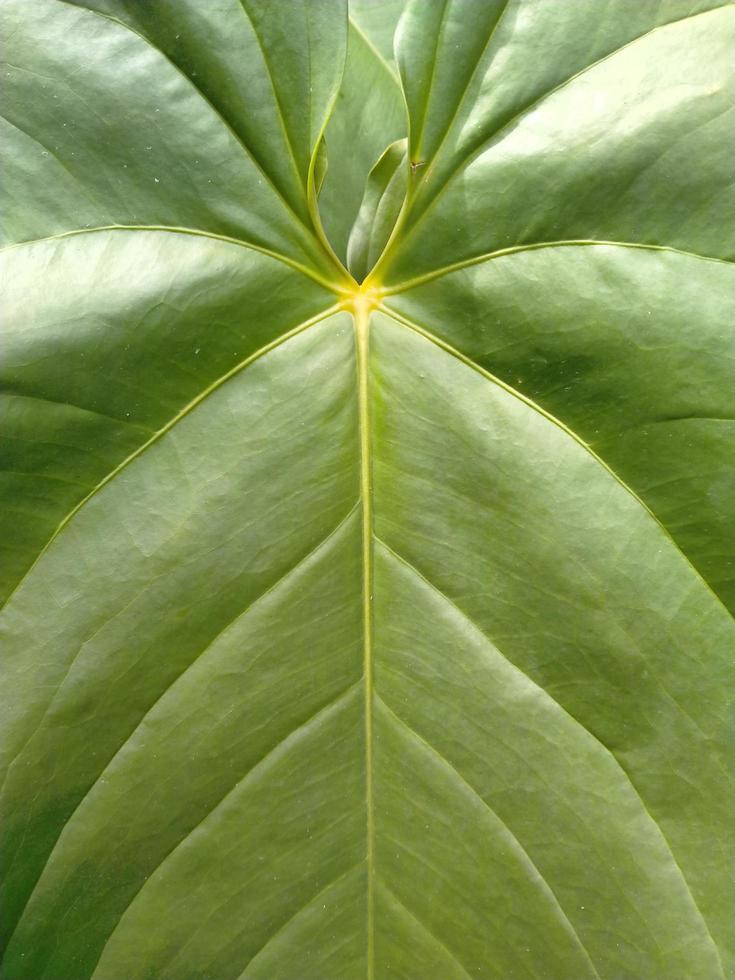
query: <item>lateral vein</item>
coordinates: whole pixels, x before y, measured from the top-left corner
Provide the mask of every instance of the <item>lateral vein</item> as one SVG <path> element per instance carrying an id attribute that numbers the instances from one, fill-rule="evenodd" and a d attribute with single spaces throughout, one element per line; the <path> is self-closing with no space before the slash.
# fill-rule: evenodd
<path id="1" fill-rule="evenodd" d="M 340 533 L 357 509 L 356 503 L 333 529 L 262 592 L 223 626 L 164 689 L 150 706 L 143 713 L 99 772 L 93 783 L 88 787 L 60 828 L 54 843 L 14 927 L 14 932 L 21 921 L 43 875 L 57 850 L 63 831 L 69 825 L 104 777 L 110 772 L 118 758 L 169 693 L 196 664 L 201 661 L 224 635 L 288 582 Z M 1 792 L 19 758 L 45 721 L 57 695 L 78 659 L 79 655 L 88 641 L 86 641 L 72 660 L 39 723 L 9 765 L 0 790 Z M 6 869 L 6 874 L 13 866 L 17 852 Z"/>
<path id="2" fill-rule="evenodd" d="M 397 552 L 384 541 L 376 536 L 375 538 L 386 553 L 409 570 L 423 585 L 440 599 L 464 621 L 482 640 L 491 649 L 534 689 L 546 697 L 552 707 L 566 717 L 600 747 L 606 756 L 610 758 L 622 775 L 647 817 L 655 828 L 688 895 L 719 961 L 722 966 L 719 948 L 711 933 L 708 922 L 694 896 L 688 879 L 674 852 L 673 848 L 660 823 L 654 816 L 632 776 L 616 753 L 559 701 L 503 652 L 480 626 L 452 599 L 405 557 Z M 380 703 L 452 768 L 451 763 L 419 735 L 380 698 Z M 459 778 L 478 796 L 477 791 L 458 773 Z M 487 807 L 491 809 L 484 798 L 480 797 Z M 551 886 L 545 881 L 550 890 Z"/>
<path id="3" fill-rule="evenodd" d="M 729 2 L 722 5 L 696 12 L 664 23 L 658 24 L 641 34 L 616 47 L 611 51 L 583 67 L 578 71 L 542 93 L 518 111 L 491 133 L 456 165 L 449 174 L 425 207 L 416 217 L 405 237 L 412 235 L 428 213 L 432 211 L 445 192 L 448 186 L 464 172 L 478 158 L 505 139 L 515 126 L 550 98 L 592 70 L 610 60 L 626 49 L 644 40 L 656 32 L 699 17 L 704 17 L 729 7 Z"/>
<path id="4" fill-rule="evenodd" d="M 383 295 L 388 296 L 402 293 L 434 280 L 458 271 L 508 256 L 545 249 L 593 246 L 670 253 L 689 258 L 729 265 L 735 264 L 732 260 L 681 249 L 672 246 L 610 240 L 580 239 L 536 242 L 523 245 L 518 245 L 481 254 L 428 272 L 383 289 Z"/>
<path id="5" fill-rule="evenodd" d="M 0 254 L 13 249 L 70 238 L 80 235 L 118 231 L 164 233 L 186 235 L 213 240 L 255 251 L 282 263 L 306 276 L 333 293 L 341 294 L 341 286 L 331 282 L 309 267 L 281 253 L 242 239 L 200 229 L 166 225 L 140 225 L 115 224 L 109 225 L 74 229 L 40 238 L 10 243 L 0 248 Z"/>
<path id="6" fill-rule="evenodd" d="M 640 506 L 657 525 L 695 576 L 719 605 L 729 613 L 722 600 L 680 547 L 669 530 L 633 488 L 627 484 L 603 458 L 573 430 L 562 421 L 547 411 L 538 404 L 484 368 L 472 359 L 427 329 L 381 303 L 379 310 L 396 322 L 413 331 L 437 347 L 478 373 L 483 377 L 520 401 L 564 432 L 587 452 Z"/>
<path id="7" fill-rule="evenodd" d="M 582 940 L 562 905 L 556 893 L 513 831 L 478 791 L 444 755 L 421 735 L 401 716 L 381 698 L 380 707 L 387 712 L 397 726 L 405 731 L 409 737 L 422 746 L 434 763 L 439 765 L 472 798 L 478 801 L 507 836 L 525 868 L 533 877 L 556 912 L 564 928 L 586 960 L 595 978 L 601 980 L 589 953 Z"/>
<path id="8" fill-rule="evenodd" d="M 197 830 L 205 824 L 237 792 L 253 782 L 276 761 L 286 755 L 293 745 L 306 736 L 306 734 L 319 728 L 323 722 L 339 712 L 357 690 L 359 681 L 351 684 L 283 737 L 243 774 L 235 782 L 174 845 L 151 871 L 128 902 L 108 936 L 95 966 L 95 970 L 126 914 L 140 894 L 154 877 L 160 877 L 163 868 L 173 860 L 175 855 L 190 841 Z M 171 954 L 178 957 L 184 947 Z"/>
<path id="9" fill-rule="evenodd" d="M 297 335 L 339 311 L 340 303 L 335 305 L 293 328 L 247 357 L 217 379 L 185 406 L 168 422 L 128 456 L 109 473 L 65 516 L 6 600 L 6 606 L 40 561 L 54 541 L 81 509 L 124 469 L 157 442 L 212 394 L 229 380 L 263 356 L 271 352 Z"/>

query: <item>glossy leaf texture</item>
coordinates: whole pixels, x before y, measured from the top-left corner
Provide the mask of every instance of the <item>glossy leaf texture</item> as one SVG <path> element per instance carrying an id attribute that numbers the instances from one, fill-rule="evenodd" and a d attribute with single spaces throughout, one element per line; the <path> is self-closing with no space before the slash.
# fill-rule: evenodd
<path id="1" fill-rule="evenodd" d="M 2 506 L 1 917 L 3 980 L 726 980 L 735 974 L 732 707 L 735 652 L 735 355 L 733 62 L 735 6 L 713 0 L 350 0 L 1 0 L 5 36 L 2 102 L 3 209 Z"/>

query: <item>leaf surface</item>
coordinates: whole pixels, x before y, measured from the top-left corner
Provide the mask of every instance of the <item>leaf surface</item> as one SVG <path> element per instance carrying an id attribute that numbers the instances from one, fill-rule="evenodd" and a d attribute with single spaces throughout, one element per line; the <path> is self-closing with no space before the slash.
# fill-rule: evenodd
<path id="1" fill-rule="evenodd" d="M 721 217 L 732 204 L 732 4 L 672 0 L 665 4 L 448 0 L 264 3 L 260 1 L 2 0 L 8 51 L 2 109 L 6 174 L 2 263 L 7 324 L 2 369 L 3 708 L 0 719 L 3 980 L 620 980 L 725 980 L 734 973 L 732 687 L 735 592 L 735 309 L 730 226 Z"/>
<path id="2" fill-rule="evenodd" d="M 389 145 L 368 175 L 363 198 L 357 218 L 351 230 L 347 251 L 347 262 L 350 272 L 359 280 L 365 279 L 387 244 L 400 212 L 406 193 L 407 174 L 406 169 L 406 140 L 402 139 Z"/>
<path id="3" fill-rule="evenodd" d="M 406 112 L 397 75 L 356 24 L 351 21 L 348 39 L 348 47 L 343 80 L 325 135 L 329 169 L 319 200 L 320 212 L 331 243 L 341 259 L 346 259 L 349 236 L 357 219 L 368 175 L 381 156 L 387 144 L 406 137 Z"/>

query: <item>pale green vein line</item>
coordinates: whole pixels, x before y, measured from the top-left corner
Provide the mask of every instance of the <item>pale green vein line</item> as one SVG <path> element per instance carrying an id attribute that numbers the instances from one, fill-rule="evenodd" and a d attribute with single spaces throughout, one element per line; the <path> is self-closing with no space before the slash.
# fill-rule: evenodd
<path id="1" fill-rule="evenodd" d="M 656 524 L 694 575 L 720 607 L 730 616 L 721 599 L 679 546 L 668 529 L 635 491 L 577 434 L 560 420 L 529 398 L 509 385 L 439 337 L 417 323 L 381 304 L 379 308 L 386 315 L 424 338 L 521 402 L 561 430 L 579 445 L 629 494 Z"/>
<path id="2" fill-rule="evenodd" d="M 327 105 L 320 129 L 315 140 L 309 162 L 307 176 L 307 208 L 318 239 L 338 270 L 345 278 L 347 282 L 351 282 L 350 274 L 334 249 L 325 231 L 318 203 L 318 193 L 315 180 L 316 168 L 320 146 L 324 138 L 341 90 L 346 68 L 346 49 L 342 63 L 339 84 L 335 86 Z M 329 287 L 335 292 L 339 292 L 339 286 L 334 285 Z"/>
<path id="3" fill-rule="evenodd" d="M 177 979 L 186 974 L 190 961 L 188 954 L 188 949 L 192 944 L 196 947 L 196 938 L 201 931 L 206 934 L 208 926 L 212 919 L 212 913 L 210 909 L 205 915 L 203 922 L 197 925 L 179 948 L 167 951 L 166 958 L 161 966 L 162 974 Z M 350 817 L 348 813 L 343 813 L 335 818 L 332 824 L 332 829 L 336 828 Z M 248 883 L 244 881 L 237 895 L 247 893 Z M 220 903 L 215 909 L 221 912 L 227 907 L 227 903 Z"/>
<path id="4" fill-rule="evenodd" d="M 280 262 L 308 277 L 331 292 L 339 294 L 342 290 L 341 286 L 326 279 L 309 267 L 283 254 L 251 242 L 217 233 L 180 226 L 154 225 L 136 225 L 114 224 L 112 225 L 73 229 L 41 238 L 11 243 L 0 248 L 0 254 L 11 250 L 65 239 L 87 234 L 114 232 L 147 232 L 186 235 L 212 240 L 236 246 L 257 252 Z"/>
<path id="5" fill-rule="evenodd" d="M 376 539 L 389 555 L 412 573 L 428 590 L 439 598 L 465 622 L 491 650 L 501 658 L 536 691 L 545 698 L 587 736 L 595 742 L 613 762 L 622 774 L 649 820 L 658 833 L 678 874 L 706 934 L 722 966 L 718 947 L 711 934 L 707 921 L 695 899 L 688 881 L 660 824 L 653 816 L 637 787 L 631 775 L 614 752 L 610 749 L 592 732 L 547 691 L 539 685 L 502 652 L 473 619 L 445 593 L 442 591 L 409 561 L 376 535 Z"/>
<path id="6" fill-rule="evenodd" d="M 54 159 L 65 172 L 69 174 L 72 178 L 76 179 L 75 175 L 67 166 L 61 157 L 57 155 L 53 148 L 50 144 L 43 143 L 39 138 L 10 119 L 6 115 L 2 114 L 0 118 L 6 123 L 18 132 L 41 148 L 45 154 Z"/>
<path id="7" fill-rule="evenodd" d="M 536 99 L 516 113 L 491 134 L 453 169 L 424 209 L 418 215 L 407 234 L 406 239 L 414 234 L 419 225 L 441 199 L 448 186 L 480 156 L 499 142 L 513 126 L 537 109 L 540 105 L 561 90 L 600 65 L 615 57 L 630 46 L 637 44 L 657 32 L 692 19 L 706 16 L 727 8 L 731 4 L 725 4 L 702 11 L 662 24 L 657 25 L 644 33 L 628 41 L 543 93 Z"/>
<path id="8" fill-rule="evenodd" d="M 243 775 L 166 854 L 151 872 L 129 901 L 111 931 L 98 959 L 97 965 L 127 912 L 144 889 L 161 874 L 164 867 L 187 842 L 191 840 L 193 834 L 223 806 L 233 794 L 260 776 L 262 772 L 288 754 L 293 746 L 319 728 L 325 722 L 342 710 L 356 691 L 363 685 L 361 679 L 348 687 L 304 722 L 284 737 L 274 746 Z"/>
<path id="9" fill-rule="evenodd" d="M 447 947 L 443 941 L 424 924 L 412 910 L 408 908 L 405 904 L 392 890 L 381 876 L 380 879 L 380 886 L 387 894 L 390 900 L 403 910 L 408 917 L 413 920 L 422 932 L 437 946 L 446 953 L 453 962 L 457 965 L 468 980 L 473 980 L 469 972 L 455 954 Z M 385 702 L 380 701 L 386 707 Z"/>
<path id="10" fill-rule="evenodd" d="M 411 156 L 416 157 L 421 157 L 421 144 L 423 139 L 436 77 L 436 71 L 440 44 L 445 27 L 446 18 L 450 5 L 450 0 L 443 0 L 444 5 L 438 26 L 436 38 L 434 42 L 434 51 L 432 61 L 432 67 L 428 85 L 426 87 L 426 95 L 422 109 L 422 116 L 420 126 L 415 142 L 411 133 L 411 125 L 409 116 L 409 144 Z"/>
<path id="11" fill-rule="evenodd" d="M 141 433 L 151 434 L 154 430 L 149 426 L 123 418 L 106 414 L 93 409 L 70 402 L 45 397 L 32 393 L 20 392 L 8 389 L 2 395 L 13 401 L 33 401 L 57 407 L 73 409 L 74 411 L 91 418 L 97 418 L 108 422 L 112 422 L 119 426 L 135 430 Z M 6 435 L 5 438 L 12 438 Z"/>
<path id="12" fill-rule="evenodd" d="M 507 256 L 545 249 L 592 246 L 611 247 L 668 253 L 690 258 L 733 266 L 734 261 L 680 249 L 672 246 L 607 240 L 579 239 L 531 243 L 526 245 L 519 245 L 493 251 L 448 265 L 402 282 L 394 286 L 388 286 L 381 291 L 385 297 L 405 292 L 416 287 L 457 271 Z"/>
<path id="13" fill-rule="evenodd" d="M 506 12 L 514 0 L 505 0 L 503 7 L 492 27 L 462 91 L 458 97 L 454 111 L 445 129 L 443 136 L 432 157 L 432 164 L 437 158 L 448 137 L 452 127 L 458 116 L 470 87 L 475 77 L 480 64 L 490 48 Z M 425 176 L 427 178 L 431 169 L 430 165 Z"/>
<path id="14" fill-rule="evenodd" d="M 536 403 L 487 371 L 471 359 L 429 331 L 407 318 L 390 311 L 387 307 L 381 306 L 381 310 L 396 321 L 411 329 L 485 378 L 525 404 L 562 430 L 587 452 L 617 483 L 622 489 L 628 493 L 655 523 L 675 550 L 681 561 L 685 563 L 689 571 L 706 590 L 719 608 L 723 609 L 729 620 L 732 616 L 723 601 L 679 546 L 668 529 L 645 502 L 638 495 L 600 456 L 571 429 Z M 677 698 L 668 689 L 659 678 L 658 683 L 662 691 L 678 710 L 692 725 L 706 742 L 708 735 Z M 724 780 L 729 781 L 730 773 L 725 770 L 718 758 L 718 766 L 722 769 Z"/>
<path id="15" fill-rule="evenodd" d="M 397 72 L 388 62 L 380 52 L 366 33 L 354 19 L 350 16 L 349 21 L 350 28 L 357 34 L 376 60 L 390 77 L 397 88 L 400 88 L 400 80 Z"/>
<path id="16" fill-rule="evenodd" d="M 240 362 L 210 385 L 185 406 L 167 423 L 118 465 L 105 477 L 65 516 L 7 599 L 6 606 L 43 557 L 58 536 L 82 508 L 121 472 L 164 436 L 219 388 L 253 363 L 304 331 L 340 311 L 340 305 L 337 304 L 293 328 Z"/>
<path id="17" fill-rule="evenodd" d="M 266 941 L 249 960 L 236 980 L 247 980 L 247 972 L 257 960 L 288 928 L 301 914 L 324 897 L 328 892 L 341 883 L 362 866 L 362 860 L 334 878 L 323 887 L 286 920 Z"/>
<path id="18" fill-rule="evenodd" d="M 588 952 L 551 886 L 516 836 L 490 805 L 453 765 L 449 760 L 416 731 L 381 698 L 380 702 L 381 708 L 385 710 L 399 728 L 404 730 L 408 737 L 419 744 L 434 762 L 438 765 L 474 799 L 478 801 L 502 830 L 513 846 L 532 879 L 539 885 L 559 917 L 565 930 L 585 957 L 596 980 L 601 980 Z"/>
<path id="19" fill-rule="evenodd" d="M 247 0 L 240 0 L 240 7 L 251 28 L 262 57 L 265 69 L 271 88 L 276 109 L 276 114 L 279 121 L 284 142 L 288 150 L 288 155 L 297 179 L 297 184 L 303 187 L 304 183 L 296 158 L 294 149 L 286 123 L 275 80 L 267 55 L 266 50 L 252 15 L 247 6 Z"/>
<path id="20" fill-rule="evenodd" d="M 296 212 L 267 171 L 223 114 L 210 100 L 188 74 L 159 48 L 132 26 L 107 13 L 90 7 L 82 7 L 67 0 L 57 0 L 79 11 L 81 10 L 112 23 L 138 38 L 167 64 L 183 79 L 187 82 L 226 129 L 236 143 L 266 181 L 284 208 L 301 228 L 310 235 L 311 231 L 303 220 Z"/>
<path id="21" fill-rule="evenodd" d="M 6 601 L 6 605 L 28 577 L 58 536 L 85 504 L 104 488 L 110 481 L 160 439 L 216 390 L 255 361 L 305 330 L 337 312 L 339 308 L 335 307 L 316 317 L 312 317 L 271 343 L 266 345 L 242 361 L 207 388 L 176 415 L 146 442 L 132 453 L 117 466 L 68 513 L 41 550 L 33 563 L 20 580 Z M 4 787 L 9 771 L 9 767 L 3 782 Z M 27 739 L 22 748 L 29 743 Z"/>
<path id="22" fill-rule="evenodd" d="M 51 862 L 57 849 L 62 845 L 62 835 L 64 830 L 73 820 L 95 788 L 108 773 L 124 750 L 150 717 L 157 707 L 194 667 L 199 662 L 213 649 L 220 639 L 233 628 L 238 625 L 254 610 L 275 593 L 288 584 L 290 580 L 314 560 L 340 533 L 354 515 L 359 505 L 359 500 L 333 529 L 292 566 L 222 627 L 167 686 L 141 716 L 119 746 L 100 770 L 98 775 L 84 793 L 59 829 L 55 842 L 44 864 L 37 875 L 34 887 L 19 914 L 13 932 L 18 927 L 46 868 Z M 8 767 L 6 779 L 25 748 L 43 724 L 57 695 L 71 671 L 86 643 L 70 663 L 39 723 Z M 5 871 L 9 874 L 20 852 L 16 852 Z"/>
<path id="23" fill-rule="evenodd" d="M 373 627 L 372 614 L 373 572 L 373 531 L 369 375 L 369 324 L 370 310 L 364 297 L 361 302 L 356 301 L 354 312 L 360 452 L 360 495 L 362 503 L 362 590 L 364 653 L 364 692 L 366 775 L 366 855 L 367 877 L 367 979 L 374 980 L 374 870 L 375 866 L 374 845 L 373 712 L 374 699 L 373 682 Z"/>

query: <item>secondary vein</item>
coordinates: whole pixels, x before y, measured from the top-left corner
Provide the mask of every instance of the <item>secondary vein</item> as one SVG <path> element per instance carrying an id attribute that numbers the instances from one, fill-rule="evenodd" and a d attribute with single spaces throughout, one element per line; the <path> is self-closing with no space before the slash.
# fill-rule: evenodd
<path id="1" fill-rule="evenodd" d="M 92 488 L 90 492 L 76 504 L 62 520 L 48 540 L 5 601 L 4 605 L 8 605 L 12 598 L 36 567 L 54 541 L 80 510 L 124 469 L 160 439 L 200 404 L 224 384 L 251 364 L 297 335 L 322 321 L 340 310 L 340 305 L 336 304 L 288 331 L 244 359 L 211 384 L 184 407 L 170 420 L 122 461 Z"/>
<path id="2" fill-rule="evenodd" d="M 718 605 L 729 612 L 720 597 L 676 541 L 668 528 L 630 485 L 626 483 L 600 455 L 571 428 L 531 399 L 484 368 L 477 362 L 429 330 L 382 303 L 378 309 L 386 315 L 424 338 L 526 405 L 563 431 L 587 452 L 639 505 L 658 526 L 686 563 L 693 574 L 705 588 Z"/>

